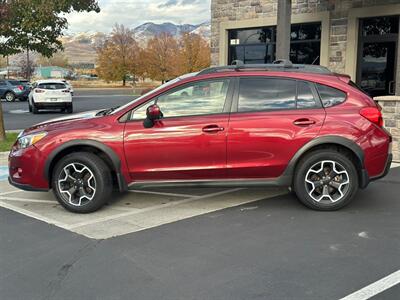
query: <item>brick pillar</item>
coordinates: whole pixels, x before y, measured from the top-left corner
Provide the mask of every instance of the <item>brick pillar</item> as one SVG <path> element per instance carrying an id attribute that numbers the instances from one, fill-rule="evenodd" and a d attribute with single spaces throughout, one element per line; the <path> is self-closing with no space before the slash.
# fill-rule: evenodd
<path id="1" fill-rule="evenodd" d="M 289 60 L 290 55 L 290 44 L 291 22 L 291 0 L 278 0 L 277 26 L 276 59 L 285 59 Z"/>
<path id="2" fill-rule="evenodd" d="M 399 24 L 399 31 L 397 45 L 397 62 L 395 78 L 395 94 L 396 96 L 400 96 L 400 21 Z"/>

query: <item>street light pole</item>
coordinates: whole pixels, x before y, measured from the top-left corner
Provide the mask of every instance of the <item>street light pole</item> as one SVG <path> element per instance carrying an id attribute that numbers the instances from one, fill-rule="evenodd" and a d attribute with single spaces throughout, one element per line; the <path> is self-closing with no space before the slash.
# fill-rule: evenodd
<path id="1" fill-rule="evenodd" d="M 278 0 L 277 26 L 277 39 L 276 60 L 283 59 L 290 60 L 290 45 L 291 23 L 291 0 Z"/>

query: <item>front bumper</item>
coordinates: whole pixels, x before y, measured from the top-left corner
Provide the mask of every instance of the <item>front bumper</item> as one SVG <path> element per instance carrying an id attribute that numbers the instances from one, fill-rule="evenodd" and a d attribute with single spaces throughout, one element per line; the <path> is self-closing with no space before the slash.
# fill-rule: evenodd
<path id="1" fill-rule="evenodd" d="M 8 180 L 10 184 L 11 185 L 19 189 L 26 191 L 46 192 L 50 189 L 44 188 L 37 188 L 32 186 L 28 184 L 24 184 L 18 183 L 12 180 L 10 176 L 9 175 Z"/>
<path id="2" fill-rule="evenodd" d="M 16 187 L 24 190 L 35 191 L 45 191 L 49 190 L 49 185 L 48 181 L 44 177 L 43 164 L 44 158 L 40 150 L 38 150 L 35 146 L 31 146 L 25 149 L 11 151 L 9 158 L 9 180 L 10 184 Z"/>

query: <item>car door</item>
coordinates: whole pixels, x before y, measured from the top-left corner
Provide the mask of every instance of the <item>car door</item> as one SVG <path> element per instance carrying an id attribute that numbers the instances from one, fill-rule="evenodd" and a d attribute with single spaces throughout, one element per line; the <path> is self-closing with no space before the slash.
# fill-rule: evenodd
<path id="1" fill-rule="evenodd" d="M 4 97 L 7 90 L 7 84 L 4 80 L 0 80 L 0 98 L 3 98 Z"/>
<path id="2" fill-rule="evenodd" d="M 301 147 L 318 135 L 325 118 L 325 113 L 313 84 L 308 82 L 281 78 L 257 77 L 240 78 L 238 91 L 236 95 L 233 107 L 234 112 L 230 118 L 228 133 L 227 152 L 227 173 L 229 178 L 277 178 L 283 173 L 290 160 Z"/>
<path id="3" fill-rule="evenodd" d="M 131 178 L 135 181 L 184 180 L 201 180 L 223 178 L 226 174 L 226 135 L 233 89 L 230 78 L 201 81 L 185 84 L 171 90 L 133 110 L 130 119 L 126 123 L 124 135 L 124 149 Z M 143 122 L 146 117 L 146 107 L 155 103 L 159 106 L 164 116 L 161 120 L 157 121 L 152 128 L 145 128 Z"/>

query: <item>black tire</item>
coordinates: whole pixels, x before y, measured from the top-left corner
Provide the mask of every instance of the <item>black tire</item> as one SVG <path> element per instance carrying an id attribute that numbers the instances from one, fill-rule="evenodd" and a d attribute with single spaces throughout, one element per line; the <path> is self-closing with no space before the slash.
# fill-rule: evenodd
<path id="1" fill-rule="evenodd" d="M 303 157 L 296 168 L 293 183 L 294 190 L 298 198 L 303 204 L 312 209 L 322 211 L 332 211 L 337 210 L 345 206 L 351 202 L 355 196 L 359 188 L 359 180 L 357 170 L 353 161 L 343 153 L 339 152 L 334 149 L 323 149 L 309 153 Z M 346 173 L 331 178 L 331 174 L 328 174 L 333 164 L 329 162 L 334 162 L 336 171 L 346 171 Z M 314 172 L 309 172 L 310 168 L 318 169 L 322 166 L 321 161 L 328 161 L 323 166 L 322 177 Z M 320 199 L 325 190 L 331 194 L 330 197 L 324 197 Z M 306 182 L 307 173 L 309 177 L 307 179 L 321 186 L 315 188 L 316 185 Z M 343 182 L 343 188 L 339 187 L 339 189 L 333 187 L 334 185 L 338 186 Z M 347 178 L 350 183 L 345 184 Z M 331 199 L 334 199 L 334 203 Z"/>
<path id="2" fill-rule="evenodd" d="M 16 98 L 14 93 L 12 92 L 7 92 L 4 97 L 5 97 L 6 101 L 9 102 L 14 102 Z"/>
<path id="3" fill-rule="evenodd" d="M 66 113 L 70 114 L 73 113 L 73 105 L 72 104 L 66 107 L 68 108 L 65 109 Z"/>
<path id="4" fill-rule="evenodd" d="M 28 104 L 29 110 L 29 112 L 32 112 L 32 107 L 30 103 Z"/>
<path id="5" fill-rule="evenodd" d="M 58 201 L 63 207 L 72 212 L 79 213 L 88 213 L 96 211 L 105 205 L 111 194 L 113 189 L 111 172 L 107 165 L 101 158 L 94 154 L 86 152 L 75 152 L 64 157 L 56 164 L 52 176 L 52 185 L 53 191 Z M 73 184 L 64 182 L 59 184 L 59 179 L 65 178 L 66 174 L 64 168 L 72 164 L 74 164 L 82 168 L 83 165 L 92 173 L 95 181 L 94 182 L 95 191 L 91 195 L 92 199 L 90 201 L 88 198 L 84 199 L 86 203 L 70 203 L 71 198 L 67 193 L 60 190 L 60 185 L 67 184 L 64 188 L 67 189 L 71 188 L 74 189 Z M 78 198 L 82 195 L 81 189 L 78 189 L 73 195 Z M 91 187 L 88 191 L 94 191 Z"/>
<path id="6" fill-rule="evenodd" d="M 39 111 L 34 102 L 32 105 L 32 113 L 35 114 L 39 113 Z"/>

